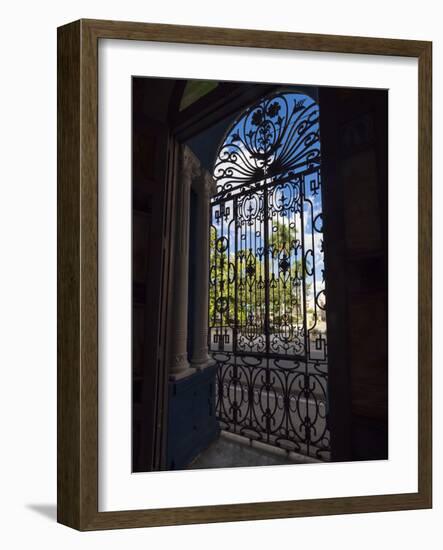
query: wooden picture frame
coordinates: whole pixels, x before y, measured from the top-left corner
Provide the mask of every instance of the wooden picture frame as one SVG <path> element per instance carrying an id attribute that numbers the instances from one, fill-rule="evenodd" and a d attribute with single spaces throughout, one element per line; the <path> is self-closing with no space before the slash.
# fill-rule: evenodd
<path id="1" fill-rule="evenodd" d="M 294 517 L 428 508 L 432 507 L 432 376 L 431 372 L 432 258 L 431 240 L 432 128 L 432 43 L 422 41 L 321 35 L 94 20 L 80 20 L 58 28 L 58 490 L 58 522 L 80 530 L 91 530 Z M 418 59 L 419 112 L 418 129 L 419 140 L 418 191 L 419 240 L 418 259 L 419 270 L 418 399 L 418 492 L 411 493 L 285 501 L 107 512 L 98 512 L 98 185 L 98 39 L 115 39 L 292 50 L 413 57 Z"/>

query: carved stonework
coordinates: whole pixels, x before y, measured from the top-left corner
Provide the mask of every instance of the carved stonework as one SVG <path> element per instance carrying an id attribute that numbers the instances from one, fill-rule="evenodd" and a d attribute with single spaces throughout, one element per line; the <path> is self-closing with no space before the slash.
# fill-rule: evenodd
<path id="1" fill-rule="evenodd" d="M 217 193 L 217 187 L 214 179 L 211 173 L 203 167 L 200 168 L 198 175 L 194 178 L 192 183 L 194 189 L 199 196 L 204 197 L 207 202 L 209 198 Z"/>
<path id="2" fill-rule="evenodd" d="M 209 197 L 214 196 L 217 192 L 217 186 L 212 174 L 205 170 L 202 170 L 201 178 L 203 183 L 203 190 L 205 195 Z"/>
<path id="3" fill-rule="evenodd" d="M 201 171 L 200 161 L 199 160 L 188 146 L 184 145 L 182 148 L 181 176 L 181 182 L 187 185 L 192 185 L 193 181 L 200 177 Z"/>
<path id="4" fill-rule="evenodd" d="M 208 346 L 207 346 L 193 352 L 192 362 L 192 366 L 198 369 L 200 369 L 211 365 L 215 363 L 209 356 L 208 351 Z M 207 330 L 206 335 L 207 337 Z"/>
<path id="5" fill-rule="evenodd" d="M 187 358 L 187 353 L 183 353 L 175 356 L 175 364 L 173 368 L 173 371 L 180 372 L 187 368 L 188 368 L 189 364 Z"/>
<path id="6" fill-rule="evenodd" d="M 172 300 L 175 308 L 171 333 L 172 343 L 170 370 L 170 375 L 175 379 L 184 377 L 195 372 L 190 368 L 187 353 L 188 296 L 189 292 L 188 283 L 189 261 L 190 188 L 195 180 L 201 173 L 199 161 L 190 148 L 182 145 L 181 154 L 181 160 L 175 183 L 176 196 L 175 217 L 175 249 L 173 257 L 174 265 L 173 279 L 174 283 Z"/>
<path id="7" fill-rule="evenodd" d="M 198 234 L 199 244 L 196 248 L 195 267 L 195 286 L 198 291 L 194 293 L 194 323 L 192 335 L 192 347 L 193 351 L 191 362 L 193 367 L 200 369 L 213 364 L 208 354 L 208 283 L 209 261 L 209 206 L 210 198 L 216 191 L 216 187 L 215 182 L 211 174 L 202 167 L 199 178 L 194 183 L 194 190 L 198 193 L 196 213 L 196 225 Z"/>
<path id="8" fill-rule="evenodd" d="M 207 338 L 208 334 L 208 280 L 209 258 L 209 199 L 216 191 L 216 186 L 212 175 L 206 170 L 202 168 L 198 159 L 188 146 L 182 146 L 180 168 L 176 176 L 176 211 L 175 218 L 176 222 L 174 264 L 174 286 L 172 299 L 175 307 L 172 334 L 172 347 L 170 373 L 173 378 L 181 378 L 192 373 L 196 368 L 200 369 L 212 364 L 208 354 Z M 190 213 L 190 191 L 191 185 L 198 196 L 196 214 L 196 222 L 198 233 L 199 245 L 196 249 L 196 271 L 194 284 L 199 291 L 194 293 L 194 324 L 191 335 L 193 352 L 190 366 L 187 354 L 187 336 L 189 281 L 189 235 Z"/>

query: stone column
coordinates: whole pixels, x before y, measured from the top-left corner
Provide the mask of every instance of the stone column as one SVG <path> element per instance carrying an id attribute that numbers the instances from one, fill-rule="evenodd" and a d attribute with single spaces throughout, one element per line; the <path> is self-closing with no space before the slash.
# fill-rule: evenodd
<path id="1" fill-rule="evenodd" d="M 210 218 L 209 214 L 210 202 L 210 198 L 216 191 L 216 185 L 214 180 L 210 173 L 202 169 L 201 174 L 194 187 L 198 194 L 197 203 L 196 221 L 198 240 L 195 262 L 196 267 L 195 274 L 194 311 L 194 325 L 192 328 L 192 357 L 191 362 L 193 368 L 201 369 L 214 363 L 208 355 L 208 307 L 209 285 L 209 224 Z"/>
<path id="2" fill-rule="evenodd" d="M 199 161 L 187 146 L 182 146 L 181 151 L 181 160 L 176 182 L 175 228 L 173 287 L 172 301 L 173 305 L 173 324 L 171 333 L 172 341 L 170 372 L 170 378 L 174 380 L 180 379 L 193 373 L 195 369 L 190 367 L 187 355 L 188 311 L 189 238 L 190 216 L 190 192 L 192 183 L 200 174 L 200 168 Z"/>

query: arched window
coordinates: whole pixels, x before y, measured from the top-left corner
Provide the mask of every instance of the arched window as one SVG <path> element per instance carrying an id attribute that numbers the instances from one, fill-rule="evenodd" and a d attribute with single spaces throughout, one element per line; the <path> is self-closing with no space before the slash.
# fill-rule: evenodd
<path id="1" fill-rule="evenodd" d="M 225 429 L 303 453 L 324 457 L 330 446 L 326 419 L 327 369 L 326 315 L 323 246 L 319 105 L 313 98 L 302 92 L 283 91 L 265 97 L 245 110 L 229 129 L 218 149 L 213 170 L 218 192 L 211 199 L 210 255 L 209 344 L 214 359 L 219 363 L 217 414 Z"/>
<path id="2" fill-rule="evenodd" d="M 318 167 L 320 162 L 319 113 L 319 106 L 311 97 L 301 93 L 287 92 L 266 97 L 245 111 L 228 132 L 217 153 L 214 169 L 214 176 L 217 182 L 219 195 L 226 195 L 252 188 L 271 180 L 282 180 L 301 172 Z"/>

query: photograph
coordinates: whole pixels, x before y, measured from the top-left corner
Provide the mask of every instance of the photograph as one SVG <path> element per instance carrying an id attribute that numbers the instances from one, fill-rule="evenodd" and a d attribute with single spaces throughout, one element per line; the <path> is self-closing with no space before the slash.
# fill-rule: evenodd
<path id="1" fill-rule="evenodd" d="M 163 78 L 132 75 L 132 472 L 310 464 L 388 459 L 388 89 L 295 84 Z M 409 296 L 404 296 L 405 313 Z"/>

